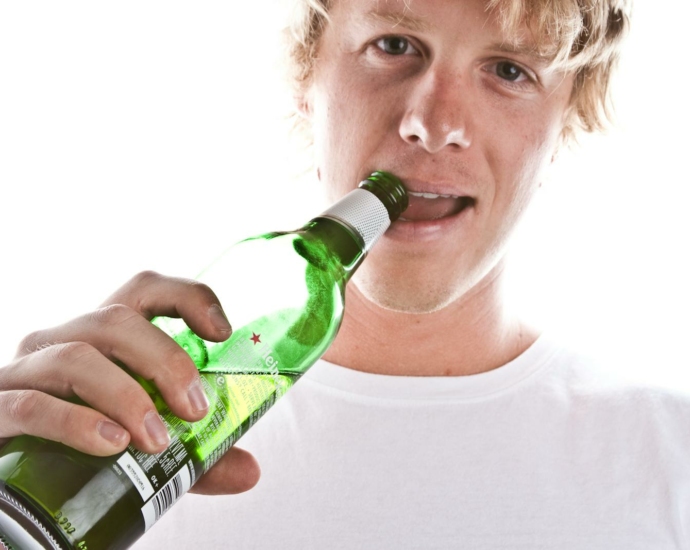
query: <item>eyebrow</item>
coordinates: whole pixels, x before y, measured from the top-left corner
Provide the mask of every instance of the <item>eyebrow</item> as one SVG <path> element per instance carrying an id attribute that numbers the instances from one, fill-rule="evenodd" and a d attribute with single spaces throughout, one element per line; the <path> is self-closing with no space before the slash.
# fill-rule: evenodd
<path id="1" fill-rule="evenodd" d="M 538 62 L 545 63 L 549 63 L 553 58 L 547 54 L 540 52 L 538 48 L 531 44 L 523 44 L 505 41 L 502 42 L 496 42 L 489 45 L 489 49 L 501 52 L 524 56 Z"/>
<path id="2" fill-rule="evenodd" d="M 404 13 L 380 12 L 373 10 L 366 14 L 367 18 L 375 21 L 375 22 L 392 24 L 393 27 L 401 27 L 413 31 L 420 32 L 429 31 L 433 26 L 422 19 L 408 15 Z"/>

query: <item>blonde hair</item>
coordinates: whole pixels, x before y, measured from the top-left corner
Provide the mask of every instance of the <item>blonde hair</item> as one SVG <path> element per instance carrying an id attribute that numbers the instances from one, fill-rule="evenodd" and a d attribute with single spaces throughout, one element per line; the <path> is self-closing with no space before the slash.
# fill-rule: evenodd
<path id="1" fill-rule="evenodd" d="M 540 53 L 552 60 L 551 68 L 575 72 L 575 82 L 562 136 L 564 143 L 574 138 L 578 130 L 589 132 L 603 130 L 611 119 L 610 83 L 613 70 L 618 62 L 621 42 L 630 26 L 631 0 L 487 0 L 487 10 L 496 13 L 504 31 L 510 36 L 518 36 L 518 30 L 525 24 L 533 38 Z M 295 0 L 293 15 L 286 33 L 289 77 L 297 92 L 305 91 L 311 83 L 319 42 L 328 20 L 328 13 L 335 0 Z"/>

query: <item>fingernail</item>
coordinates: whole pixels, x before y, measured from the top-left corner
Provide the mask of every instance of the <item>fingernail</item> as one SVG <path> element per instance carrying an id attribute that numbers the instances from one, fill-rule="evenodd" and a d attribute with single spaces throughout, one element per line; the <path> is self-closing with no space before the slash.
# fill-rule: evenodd
<path id="1" fill-rule="evenodd" d="M 197 380 L 191 384 L 188 389 L 188 398 L 193 410 L 196 412 L 204 411 L 208 409 L 210 405 L 209 401 L 203 389 L 199 380 Z"/>
<path id="2" fill-rule="evenodd" d="M 153 411 L 147 413 L 144 420 L 145 427 L 150 437 L 156 445 L 168 445 L 170 442 L 170 437 L 166 427 L 157 413 Z"/>
<path id="3" fill-rule="evenodd" d="M 127 431 L 119 425 L 109 421 L 101 420 L 97 425 L 97 430 L 101 437 L 118 446 L 127 438 Z"/>
<path id="4" fill-rule="evenodd" d="M 209 316 L 212 323 L 216 329 L 222 332 L 231 332 L 232 330 L 231 326 L 224 312 L 220 306 L 214 303 L 209 309 Z"/>

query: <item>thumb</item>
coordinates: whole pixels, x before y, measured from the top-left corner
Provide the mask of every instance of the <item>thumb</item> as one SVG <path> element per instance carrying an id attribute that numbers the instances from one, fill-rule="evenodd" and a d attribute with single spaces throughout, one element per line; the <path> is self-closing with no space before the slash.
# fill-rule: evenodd
<path id="1" fill-rule="evenodd" d="M 206 495 L 217 495 L 242 493 L 252 488 L 258 483 L 261 473 L 259 465 L 255 458 L 248 451 L 233 447 L 207 472 L 199 480 L 189 492 Z"/>

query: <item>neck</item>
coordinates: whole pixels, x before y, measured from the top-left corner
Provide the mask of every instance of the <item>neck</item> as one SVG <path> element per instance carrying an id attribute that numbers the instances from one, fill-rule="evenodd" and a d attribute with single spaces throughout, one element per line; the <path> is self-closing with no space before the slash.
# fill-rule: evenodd
<path id="1" fill-rule="evenodd" d="M 356 370 L 380 374 L 412 376 L 455 376 L 476 374 L 489 371 L 504 365 L 524 352 L 538 338 L 538 331 L 506 312 L 501 290 L 501 270 L 497 269 L 495 274 L 488 276 L 468 293 L 446 307 L 433 313 L 416 314 L 396 312 L 382 308 L 366 298 L 352 281 L 347 287 L 345 316 L 338 336 L 323 358 L 327 361 Z"/>

